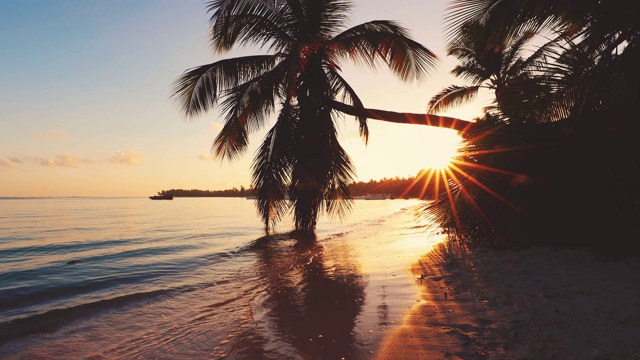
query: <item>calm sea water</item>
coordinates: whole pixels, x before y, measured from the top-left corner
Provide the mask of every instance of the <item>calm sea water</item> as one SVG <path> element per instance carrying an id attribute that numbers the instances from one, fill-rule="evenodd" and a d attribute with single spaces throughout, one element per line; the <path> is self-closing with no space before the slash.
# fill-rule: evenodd
<path id="1" fill-rule="evenodd" d="M 293 235 L 288 218 L 279 225 L 279 233 L 266 237 L 252 201 L 241 198 L 178 198 L 171 201 L 154 201 L 144 198 L 35 198 L 29 199 L 0 199 L 0 358 L 35 359 L 91 358 L 96 359 L 189 359 L 212 358 L 245 359 L 312 359 L 369 358 L 383 336 L 402 322 L 402 317 L 419 298 L 409 266 L 441 239 L 416 219 L 415 210 L 422 202 L 415 200 L 356 201 L 352 214 L 344 221 L 320 220 L 314 241 Z"/>

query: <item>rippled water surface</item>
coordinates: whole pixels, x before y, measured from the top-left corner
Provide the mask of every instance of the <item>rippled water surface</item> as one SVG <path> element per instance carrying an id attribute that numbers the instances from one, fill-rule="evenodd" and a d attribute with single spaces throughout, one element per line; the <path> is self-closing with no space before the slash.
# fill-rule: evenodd
<path id="1" fill-rule="evenodd" d="M 153 201 L 143 198 L 46 198 L 38 199 L 0 199 L 0 358 L 193 359 L 205 358 L 264 359 L 368 358 L 383 335 L 399 323 L 418 297 L 409 267 L 439 239 L 416 220 L 414 211 L 422 202 L 411 200 L 356 201 L 353 212 L 344 222 L 321 220 L 314 239 L 290 233 L 290 221 L 284 219 L 275 235 L 266 237 L 252 201 L 241 198 L 177 198 L 171 201 Z"/>

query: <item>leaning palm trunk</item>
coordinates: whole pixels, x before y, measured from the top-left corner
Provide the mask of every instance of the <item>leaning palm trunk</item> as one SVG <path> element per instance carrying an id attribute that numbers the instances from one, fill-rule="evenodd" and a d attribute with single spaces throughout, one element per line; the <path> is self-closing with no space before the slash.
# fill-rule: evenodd
<path id="1" fill-rule="evenodd" d="M 475 122 L 456 118 L 436 115 L 427 113 L 423 114 L 417 113 L 395 112 L 391 111 L 376 109 L 354 107 L 337 101 L 332 101 L 331 105 L 334 109 L 346 114 L 364 118 L 380 120 L 387 122 L 406 124 L 424 125 L 452 129 L 462 133 L 470 132 L 474 131 L 477 126 Z"/>

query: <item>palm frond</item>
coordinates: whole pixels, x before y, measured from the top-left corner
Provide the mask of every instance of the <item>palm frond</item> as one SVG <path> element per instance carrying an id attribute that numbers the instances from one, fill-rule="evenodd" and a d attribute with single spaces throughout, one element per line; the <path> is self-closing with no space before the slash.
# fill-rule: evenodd
<path id="1" fill-rule="evenodd" d="M 265 21 L 265 19 L 257 16 L 245 15 L 239 15 L 228 18 L 228 22 L 223 30 L 218 27 L 212 27 L 210 32 L 211 44 L 214 49 L 217 53 L 223 53 L 232 49 L 234 45 L 245 46 L 256 45 L 261 48 L 266 48 L 267 50 L 282 51 L 291 46 L 295 41 L 289 31 L 281 26 Z M 225 39 L 221 39 L 224 35 Z M 231 46 L 226 44 L 234 44 Z"/>
<path id="2" fill-rule="evenodd" d="M 506 67 L 512 69 L 517 68 L 513 66 L 517 61 L 521 59 L 521 55 L 525 49 L 525 45 L 537 34 L 533 32 L 526 32 L 521 34 L 520 34 L 511 42 L 509 44 L 505 50 L 503 61 Z"/>
<path id="3" fill-rule="evenodd" d="M 400 79 L 405 80 L 413 79 L 420 80 L 428 73 L 435 68 L 437 58 L 435 54 L 422 45 L 411 39 L 407 30 L 391 21 L 372 21 L 352 27 L 337 35 L 332 39 L 330 47 L 337 57 L 348 57 L 357 63 L 363 64 L 375 69 L 381 62 L 387 65 Z"/>
<path id="4" fill-rule="evenodd" d="M 484 24 L 491 22 L 501 26 L 492 26 L 494 30 L 491 37 L 509 39 L 517 34 L 528 31 L 537 32 L 544 28 L 560 27 L 565 28 L 574 27 L 578 5 L 577 7 L 573 1 L 543 0 L 518 0 L 516 5 L 513 1 L 503 0 L 450 0 L 446 8 L 444 20 L 445 26 L 445 37 L 450 40 L 460 36 L 460 29 L 464 23 L 477 23 Z"/>
<path id="5" fill-rule="evenodd" d="M 280 91 L 287 69 L 284 63 L 280 64 L 270 71 L 240 85 L 228 90 L 224 95 L 224 99 L 220 105 L 221 112 L 225 113 L 225 126 L 214 142 L 212 150 L 215 156 L 225 159 L 234 159 L 247 148 L 246 138 L 248 134 L 261 128 L 264 124 L 267 118 L 275 108 L 275 102 L 279 97 Z M 223 131 L 228 127 L 228 132 Z M 241 128 L 242 131 L 236 130 Z"/>
<path id="6" fill-rule="evenodd" d="M 503 114 L 509 118 L 510 122 L 529 123 L 542 122 L 541 115 L 547 107 L 552 95 L 552 89 L 546 81 L 544 75 L 536 76 L 530 76 L 527 72 L 515 75 L 507 79 L 506 84 L 501 90 L 496 90 L 496 98 L 500 109 Z"/>
<path id="7" fill-rule="evenodd" d="M 539 117 L 539 121 L 542 123 L 547 122 L 552 122 L 568 118 L 572 113 L 572 109 L 574 109 L 577 102 L 579 102 L 581 97 L 579 94 L 577 89 L 567 89 L 558 93 L 554 93 L 547 103 Z"/>
<path id="8" fill-rule="evenodd" d="M 354 181 L 355 170 L 351 161 L 348 155 L 340 145 L 334 135 L 332 150 L 331 170 L 328 176 L 329 182 L 326 191 L 324 205 L 325 210 L 330 216 L 342 219 L 348 214 L 352 206 L 352 196 L 349 189 L 349 185 Z"/>
<path id="9" fill-rule="evenodd" d="M 534 52 L 524 59 L 522 61 L 518 66 L 522 69 L 526 69 L 532 72 L 539 73 L 544 73 L 549 62 L 552 61 L 553 54 L 556 54 L 559 48 L 559 44 L 560 38 L 556 38 L 549 41 L 544 44 L 538 48 Z"/>
<path id="10" fill-rule="evenodd" d="M 460 37 L 453 40 L 447 44 L 447 55 L 456 57 L 458 59 L 463 62 L 471 61 L 475 61 L 477 56 L 477 49 L 473 48 L 474 43 L 466 40 L 468 39 L 465 38 Z"/>
<path id="11" fill-rule="evenodd" d="M 286 22 L 284 13 L 287 9 L 285 0 L 215 0 L 208 3 L 207 12 L 212 14 L 210 20 L 211 29 L 210 33 L 212 46 L 218 52 L 230 51 L 235 45 L 257 44 L 263 46 L 271 43 L 270 48 L 282 49 L 285 45 L 294 41 L 287 29 L 288 22 Z"/>
<path id="12" fill-rule="evenodd" d="M 354 90 L 336 70 L 334 67 L 327 66 L 325 71 L 327 72 L 332 88 L 332 92 L 336 94 L 342 94 L 341 101 L 354 106 L 355 107 L 363 109 L 364 105 Z M 355 118 L 359 124 L 359 134 L 364 139 L 365 145 L 368 141 L 369 133 L 367 118 L 359 116 Z"/>
<path id="13" fill-rule="evenodd" d="M 477 95 L 480 86 L 461 86 L 453 85 L 444 89 L 433 97 L 429 102 L 428 113 L 433 114 L 437 113 L 473 100 Z"/>
<path id="14" fill-rule="evenodd" d="M 474 62 L 465 62 L 464 64 L 458 65 L 451 70 L 451 74 L 464 80 L 470 81 L 474 85 L 479 85 L 481 84 L 490 78 L 492 74 L 478 64 Z"/>
<path id="15" fill-rule="evenodd" d="M 242 122 L 243 121 L 227 121 L 215 139 L 212 145 L 211 150 L 215 157 L 232 160 L 236 159 L 246 148 L 248 144 L 248 134 L 246 128 Z"/>
<path id="16" fill-rule="evenodd" d="M 552 90 L 552 95 L 541 117 L 544 122 L 556 121 L 581 113 L 590 102 L 589 98 L 590 94 L 598 94 L 601 87 L 606 87 L 607 79 L 598 78 L 597 64 L 593 54 L 571 41 L 566 41 L 562 49 L 550 52 L 551 61 L 543 66 L 546 76 L 545 81 Z M 609 77 L 614 74 L 609 73 Z"/>
<path id="17" fill-rule="evenodd" d="M 286 213 L 289 208 L 286 198 L 293 161 L 293 154 L 292 150 L 297 124 L 299 120 L 299 112 L 292 106 L 284 105 L 279 115 L 276 123 L 266 135 L 254 158 L 252 166 L 252 186 L 255 190 L 257 209 L 262 218 L 267 233 L 274 228 L 276 224 Z"/>
<path id="18" fill-rule="evenodd" d="M 215 106 L 223 90 L 233 88 L 240 84 L 259 76 L 272 69 L 279 62 L 279 56 L 271 55 L 260 55 L 225 59 L 209 64 L 196 67 L 185 71 L 174 83 L 171 97 L 180 105 L 184 113 L 190 117 L 196 116 L 206 112 Z"/>
<path id="19" fill-rule="evenodd" d="M 445 9 L 444 23 L 445 25 L 445 35 L 448 40 L 450 40 L 458 36 L 463 24 L 470 23 L 484 23 L 489 16 L 491 10 L 497 6 L 502 0 L 450 0 Z"/>

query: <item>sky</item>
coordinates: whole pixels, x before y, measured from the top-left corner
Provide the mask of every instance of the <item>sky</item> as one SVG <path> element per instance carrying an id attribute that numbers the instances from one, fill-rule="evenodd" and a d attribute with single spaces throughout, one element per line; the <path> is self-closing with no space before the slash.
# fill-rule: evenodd
<path id="1" fill-rule="evenodd" d="M 170 97 L 173 82 L 187 69 L 228 57 L 259 53 L 259 50 L 241 49 L 222 55 L 212 52 L 208 36 L 208 18 L 203 0 L 1 0 L 0 5 L 0 197 L 61 196 L 149 196 L 159 191 L 174 188 L 218 190 L 250 185 L 250 169 L 253 156 L 267 129 L 251 134 L 249 148 L 239 160 L 232 162 L 211 158 L 211 144 L 223 124 L 221 115 L 214 111 L 188 120 Z M 463 83 L 448 73 L 456 64 L 456 60 L 447 56 L 442 22 L 445 0 L 356 0 L 348 26 L 372 20 L 394 20 L 410 30 L 413 38 L 439 56 L 438 68 L 423 82 L 403 83 L 386 69 L 373 70 L 348 63 L 342 64 L 343 75 L 359 95 L 366 107 L 402 112 L 425 113 L 429 99 L 446 86 Z M 421 169 L 430 167 L 458 139 L 454 131 L 416 125 L 393 124 L 369 120 L 370 136 L 367 146 L 359 139 L 355 118 L 346 116 L 339 121 L 339 140 L 355 164 L 358 180 L 413 176 Z M 481 99 L 473 104 L 439 114 L 470 120 L 480 115 L 486 100 Z"/>

